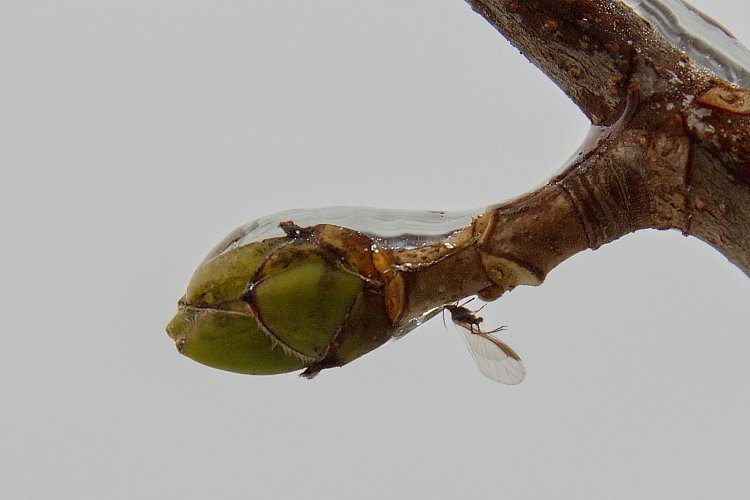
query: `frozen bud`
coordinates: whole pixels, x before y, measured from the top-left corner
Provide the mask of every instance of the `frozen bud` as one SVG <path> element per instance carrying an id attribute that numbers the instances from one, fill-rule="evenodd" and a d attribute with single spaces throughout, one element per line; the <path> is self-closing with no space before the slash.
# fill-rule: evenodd
<path id="1" fill-rule="evenodd" d="M 287 236 L 236 245 L 237 238 L 229 238 L 225 247 L 212 253 L 195 271 L 185 295 L 178 304 L 178 312 L 166 328 L 181 353 L 196 361 L 220 369 L 249 374 L 274 374 L 306 369 L 303 375 L 312 376 L 324 368 L 343 365 L 381 345 L 392 336 L 394 329 L 389 322 L 384 305 L 382 287 L 369 254 L 369 239 L 356 232 L 328 226 L 305 228 L 283 226 Z"/>

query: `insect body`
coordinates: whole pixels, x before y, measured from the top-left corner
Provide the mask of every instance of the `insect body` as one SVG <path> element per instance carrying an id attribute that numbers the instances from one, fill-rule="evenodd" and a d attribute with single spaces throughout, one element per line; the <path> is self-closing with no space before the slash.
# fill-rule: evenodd
<path id="1" fill-rule="evenodd" d="M 480 325 L 483 319 L 467 308 L 462 305 L 454 304 L 449 304 L 442 307 L 451 314 L 451 319 L 461 334 L 472 356 L 476 362 L 482 374 L 495 381 L 511 385 L 520 383 L 525 378 L 525 368 L 518 354 L 506 344 L 490 334 L 504 330 L 504 325 L 488 332 L 481 330 Z"/>

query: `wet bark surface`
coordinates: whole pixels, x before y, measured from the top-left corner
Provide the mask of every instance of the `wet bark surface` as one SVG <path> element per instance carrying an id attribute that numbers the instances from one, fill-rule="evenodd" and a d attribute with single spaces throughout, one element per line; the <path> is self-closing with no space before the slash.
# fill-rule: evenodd
<path id="1" fill-rule="evenodd" d="M 557 84 L 592 122 L 592 132 L 568 166 L 538 190 L 489 208 L 463 231 L 464 241 L 448 253 L 458 265 L 421 265 L 424 248 L 412 251 L 406 260 L 389 258 L 381 267 L 387 298 L 393 304 L 391 318 L 395 323 L 462 296 L 474 294 L 490 301 L 519 285 L 539 285 L 553 268 L 580 251 L 599 247 L 640 229 L 677 230 L 708 243 L 750 277 L 750 89 L 741 88 L 697 62 L 667 34 L 663 33 L 624 2 L 584 0 L 466 0 L 472 7 Z"/>
<path id="2" fill-rule="evenodd" d="M 600 130 L 569 167 L 538 191 L 493 208 L 486 214 L 487 224 L 477 246 L 486 258 L 488 273 L 497 284 L 503 281 L 503 261 L 514 261 L 541 280 L 554 266 L 583 249 L 596 248 L 640 228 L 675 229 L 709 243 L 750 276 L 750 90 L 735 86 L 697 64 L 625 3 L 584 0 L 468 0 L 469 4 L 561 88 Z"/>

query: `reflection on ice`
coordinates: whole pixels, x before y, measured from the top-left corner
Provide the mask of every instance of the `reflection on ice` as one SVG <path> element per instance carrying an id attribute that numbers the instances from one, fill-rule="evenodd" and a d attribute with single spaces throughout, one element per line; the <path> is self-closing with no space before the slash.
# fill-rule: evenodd
<path id="1" fill-rule="evenodd" d="M 215 247 L 204 260 L 204 262 L 222 253 L 253 242 L 273 237 L 283 236 L 283 231 L 279 227 L 280 222 L 290 220 L 301 227 L 322 224 L 331 224 L 355 230 L 368 236 L 381 248 L 412 248 L 436 242 L 471 224 L 473 218 L 482 213 L 480 209 L 458 212 L 403 210 L 340 206 L 315 209 L 293 209 L 261 218 L 237 228 Z"/>
<path id="2" fill-rule="evenodd" d="M 731 83 L 744 87 L 750 87 L 750 52 L 727 30 L 714 20 L 682 0 L 625 0 L 625 3 L 631 6 L 669 40 L 684 51 L 696 64 L 705 68 Z"/>

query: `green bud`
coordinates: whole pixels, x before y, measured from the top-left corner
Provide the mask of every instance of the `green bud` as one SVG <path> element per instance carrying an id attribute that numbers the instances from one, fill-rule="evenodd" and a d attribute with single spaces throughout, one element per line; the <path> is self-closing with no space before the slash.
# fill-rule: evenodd
<path id="1" fill-rule="evenodd" d="M 243 298 L 249 302 L 257 317 L 273 337 L 286 347 L 302 356 L 320 360 L 339 331 L 353 304 L 364 288 L 363 278 L 341 263 L 329 258 L 326 252 L 314 244 L 301 240 L 297 240 L 278 251 L 270 258 L 255 277 L 255 281 L 250 290 Z"/>
<path id="2" fill-rule="evenodd" d="M 174 339 L 179 352 L 198 362 L 217 368 L 241 373 L 258 374 L 270 374 L 283 373 L 300 369 L 307 365 L 298 357 L 291 356 L 275 343 L 274 339 L 264 332 L 248 305 L 240 298 L 251 279 L 269 255 L 277 248 L 288 242 L 286 238 L 274 238 L 243 246 L 214 257 L 200 265 L 189 282 L 186 295 L 178 303 L 178 312 L 167 327 L 168 334 Z"/>
<path id="3" fill-rule="evenodd" d="M 200 363 L 229 371 L 253 374 L 273 374 L 305 369 L 303 375 L 312 376 L 324 368 L 343 365 L 381 345 L 394 333 L 385 311 L 381 282 L 363 276 L 356 267 L 357 260 L 345 257 L 339 241 L 327 242 L 309 227 L 303 235 L 272 238 L 247 244 L 212 255 L 196 270 L 178 307 L 178 312 L 167 327 L 168 334 L 174 339 L 179 352 Z"/>
<path id="4" fill-rule="evenodd" d="M 175 341 L 179 352 L 195 361 L 216 368 L 241 373 L 261 375 L 283 373 L 300 369 L 307 365 L 298 357 L 290 355 L 281 348 L 266 334 L 262 331 L 256 319 L 251 315 L 210 309 L 186 307 L 180 310 L 168 325 L 167 330 Z"/>
<path id="5" fill-rule="evenodd" d="M 279 247 L 290 242 L 285 238 L 273 238 L 248 244 L 218 255 L 202 263 L 194 273 L 188 285 L 184 300 L 189 304 L 198 306 L 225 307 L 230 303 L 238 301 L 252 279 L 269 256 Z"/>

